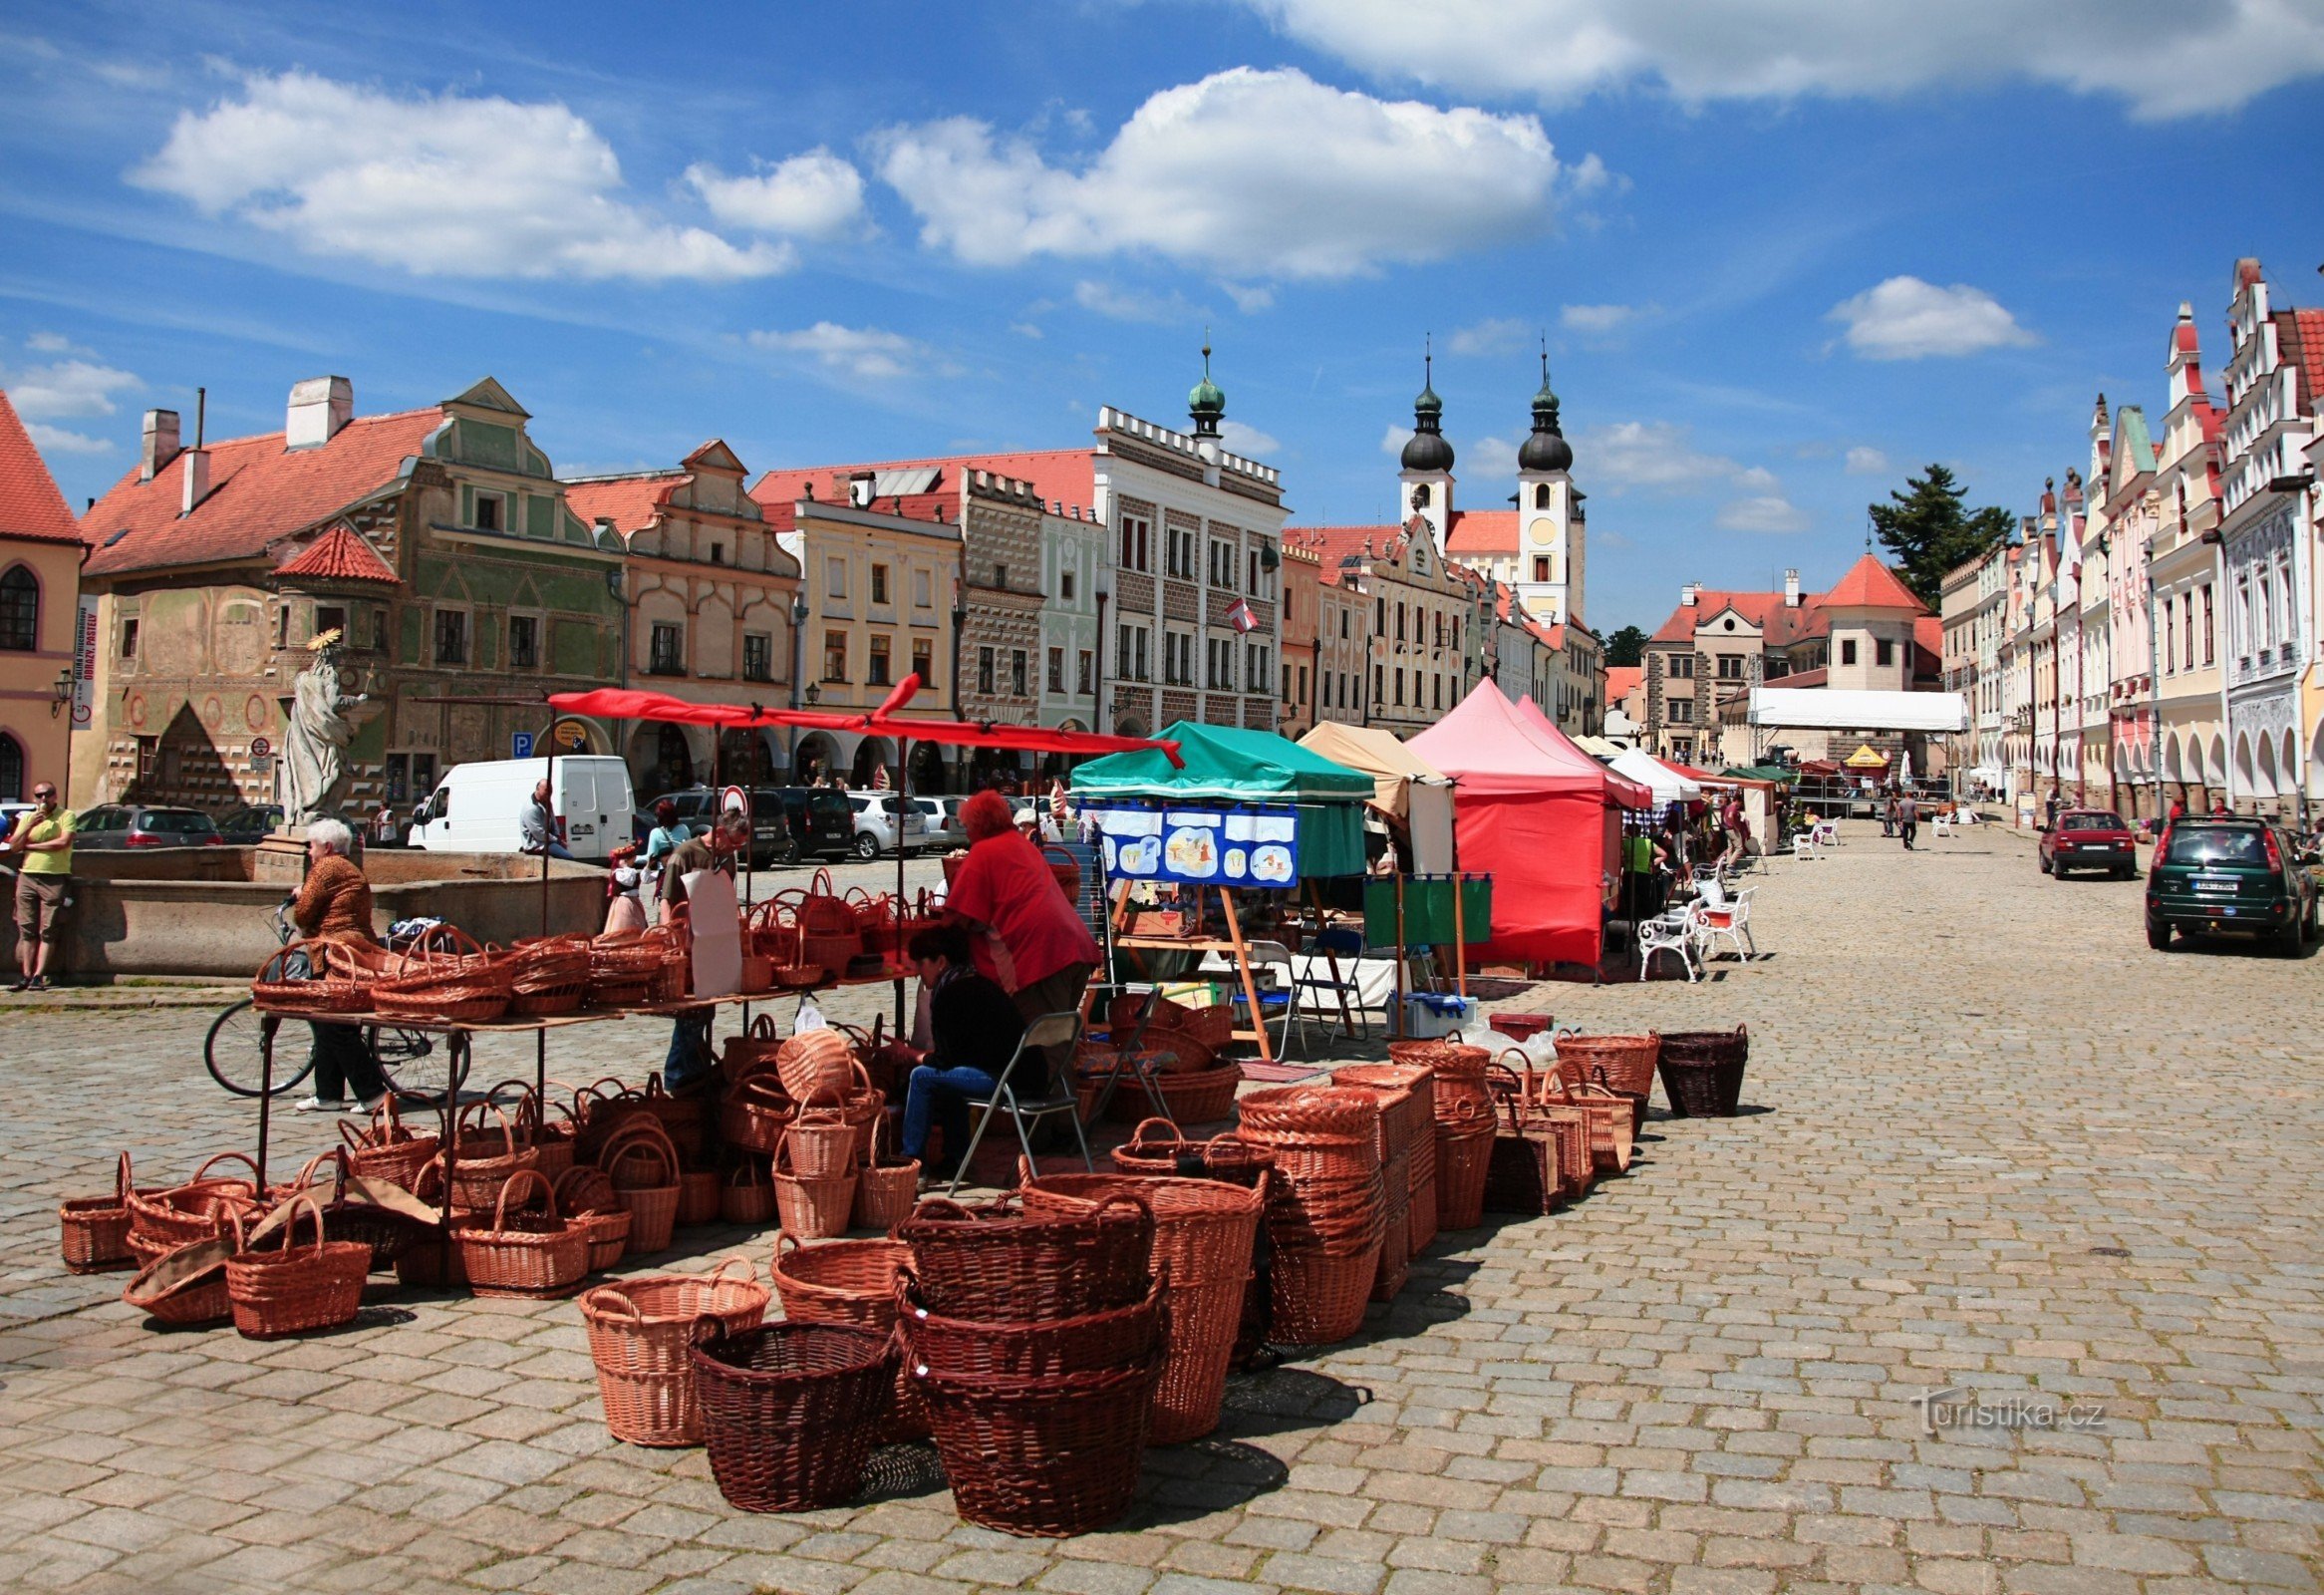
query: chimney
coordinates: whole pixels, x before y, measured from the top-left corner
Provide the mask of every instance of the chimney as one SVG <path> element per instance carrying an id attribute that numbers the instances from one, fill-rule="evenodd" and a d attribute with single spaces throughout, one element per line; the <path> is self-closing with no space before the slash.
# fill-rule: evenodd
<path id="1" fill-rule="evenodd" d="M 1801 601 L 1800 573 L 1796 568 L 1786 569 L 1784 576 L 1784 597 L 1786 608 L 1799 608 Z"/>
<path id="2" fill-rule="evenodd" d="M 1680 595 L 1680 603 L 1682 607 L 1693 607 L 1697 604 L 1699 593 L 1699 585 L 1692 582 L 1682 583 Z"/>
<path id="3" fill-rule="evenodd" d="M 141 481 L 151 481 L 156 474 L 180 453 L 180 418 L 176 411 L 155 409 L 145 412 L 140 477 Z"/>
<path id="4" fill-rule="evenodd" d="M 182 472 L 181 514 L 189 513 L 210 491 L 210 458 L 206 450 L 197 447 L 182 453 Z"/>
<path id="5" fill-rule="evenodd" d="M 285 449 L 292 450 L 320 447 L 330 442 L 352 419 L 352 384 L 344 377 L 330 376 L 300 380 L 290 390 L 286 418 Z"/>

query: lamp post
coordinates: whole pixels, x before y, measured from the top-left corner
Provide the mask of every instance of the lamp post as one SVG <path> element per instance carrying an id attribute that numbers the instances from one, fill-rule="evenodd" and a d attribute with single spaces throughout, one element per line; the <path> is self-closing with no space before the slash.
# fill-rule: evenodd
<path id="1" fill-rule="evenodd" d="M 794 710 L 800 707 L 802 691 L 804 626 L 808 616 L 808 606 L 802 593 L 794 593 L 791 614 L 793 626 L 790 680 L 790 705 Z M 791 781 L 797 783 L 799 779 L 796 758 L 799 731 L 795 725 L 787 728 L 786 762 Z M 814 689 L 810 686 L 805 688 L 811 703 Z"/>
<path id="2" fill-rule="evenodd" d="M 1110 729 L 1111 723 L 1105 713 L 1105 659 L 1106 613 L 1112 594 L 1113 578 L 1111 569 L 1101 564 L 1094 581 L 1096 613 L 1094 699 L 1092 707 L 1092 730 L 1102 733 Z"/>

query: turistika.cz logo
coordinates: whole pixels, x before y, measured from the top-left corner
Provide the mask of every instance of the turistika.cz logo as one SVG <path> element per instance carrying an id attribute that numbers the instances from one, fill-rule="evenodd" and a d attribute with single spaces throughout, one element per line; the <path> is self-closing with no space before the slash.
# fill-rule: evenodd
<path id="1" fill-rule="evenodd" d="M 2105 1409 L 2101 1404 L 2069 1401 L 2038 1395 L 2014 1395 L 1996 1398 L 1971 1397 L 1960 1387 L 1945 1387 L 1913 1398 L 1913 1405 L 1920 1407 L 1924 1433 L 1932 1437 L 1942 1431 L 2087 1431 L 2105 1428 Z"/>

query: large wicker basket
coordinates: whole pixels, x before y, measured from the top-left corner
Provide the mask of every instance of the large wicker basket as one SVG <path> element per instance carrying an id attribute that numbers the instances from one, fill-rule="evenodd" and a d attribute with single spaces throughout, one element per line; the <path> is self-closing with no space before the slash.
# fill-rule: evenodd
<path id="1" fill-rule="evenodd" d="M 692 1348 L 713 1324 L 717 1334 L 731 1336 L 759 1326 L 769 1299 L 769 1289 L 753 1280 L 748 1262 L 731 1258 L 711 1275 L 656 1275 L 593 1288 L 579 1299 L 608 1428 L 615 1438 L 645 1446 L 683 1446 L 702 1442 L 703 1428 L 695 1391 Z"/>

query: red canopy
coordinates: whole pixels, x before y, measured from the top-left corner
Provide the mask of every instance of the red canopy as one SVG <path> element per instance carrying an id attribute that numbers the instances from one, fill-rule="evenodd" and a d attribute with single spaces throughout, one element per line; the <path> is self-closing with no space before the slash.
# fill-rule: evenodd
<path id="1" fill-rule="evenodd" d="M 1646 805 L 1645 791 L 1607 771 L 1527 705 L 1514 705 L 1488 680 L 1434 726 L 1409 741 L 1413 752 L 1454 780 L 1456 844 L 1462 869 L 1491 872 L 1495 879 L 1490 939 L 1483 939 L 1482 956 L 1528 963 L 1566 961 L 1596 964 L 1601 953 L 1601 911 L 1618 877 L 1618 804 Z"/>
<path id="2" fill-rule="evenodd" d="M 1152 749 L 1160 749 L 1175 767 L 1182 766 L 1178 742 L 1006 724 L 895 717 L 919 690 L 922 681 L 916 673 L 905 678 L 879 707 L 870 711 L 839 711 L 772 708 L 756 705 L 699 704 L 652 692 L 610 688 L 550 695 L 547 702 L 554 711 L 604 719 L 643 720 L 733 728 L 777 726 L 889 736 L 899 740 L 1085 756 Z"/>

